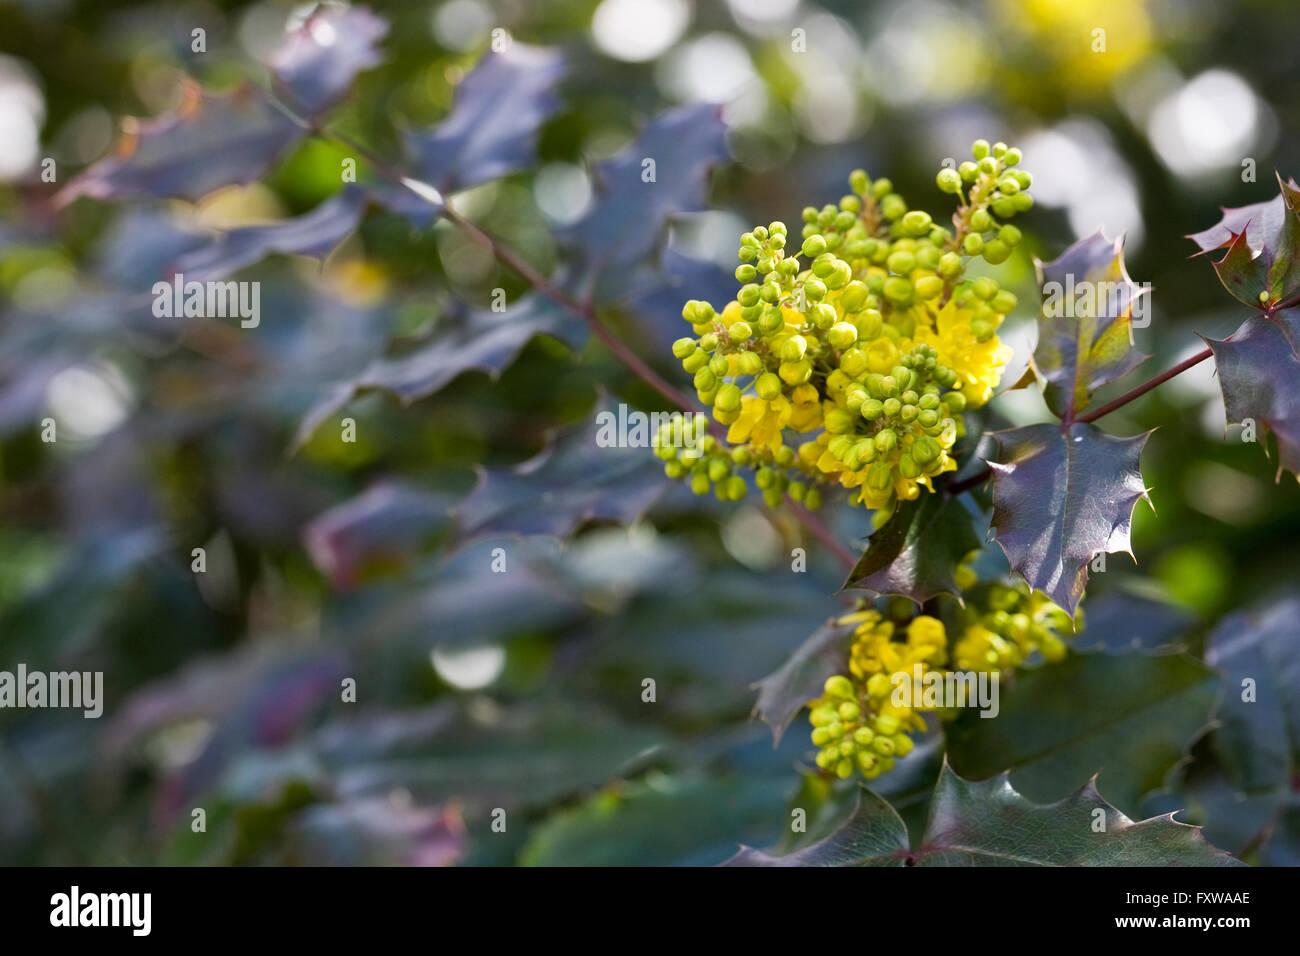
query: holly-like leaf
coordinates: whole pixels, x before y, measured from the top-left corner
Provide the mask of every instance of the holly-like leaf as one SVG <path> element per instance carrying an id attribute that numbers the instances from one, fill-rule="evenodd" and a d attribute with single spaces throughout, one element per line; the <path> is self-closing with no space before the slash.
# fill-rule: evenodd
<path id="1" fill-rule="evenodd" d="M 773 856 L 750 847 L 745 847 L 721 865 L 728 866 L 794 867 L 803 866 L 827 867 L 850 866 L 904 866 L 910 853 L 906 825 L 890 804 L 865 787 L 859 787 L 854 808 L 849 818 L 827 837 L 807 847 L 782 856 Z"/>
<path id="2" fill-rule="evenodd" d="M 1037 265 L 1043 300 L 1038 323 L 1039 339 L 1032 358 L 1032 366 L 1050 410 L 1069 423 L 1085 408 L 1096 389 L 1129 373 L 1148 356 L 1133 347 L 1132 316 L 1134 305 L 1148 290 L 1131 282 L 1123 260 L 1123 238 L 1108 240 L 1100 231 L 1075 243 L 1055 260 Z"/>
<path id="3" fill-rule="evenodd" d="M 1012 567 L 1033 587 L 1073 614 L 1087 583 L 1088 564 L 1098 552 L 1132 554 L 1130 543 L 1131 516 L 1137 501 L 1148 497 L 1138 464 L 1149 433 L 1127 438 L 1108 435 L 1092 425 L 1077 423 L 1067 426 L 1040 424 L 995 433 L 1001 449 L 999 460 L 988 462 L 993 472 L 993 530 Z"/>
<path id="4" fill-rule="evenodd" d="M 555 90 L 566 69 L 560 52 L 514 43 L 501 52 L 488 51 L 458 87 L 454 107 L 448 116 L 432 130 L 407 134 L 406 145 L 421 179 L 445 195 L 512 173 L 530 164 L 539 130 L 558 111 L 561 102 Z"/>
<path id="5" fill-rule="evenodd" d="M 158 197 L 176 197 L 194 201 L 218 188 L 233 184 L 244 184 L 260 178 L 270 165 L 305 134 L 302 128 L 269 103 L 261 93 L 248 85 L 226 95 L 208 95 L 190 82 L 181 105 L 174 111 L 152 120 L 128 121 L 115 153 L 95 163 L 70 182 L 55 199 L 62 206 L 81 196 L 107 200 Z"/>
<path id="6" fill-rule="evenodd" d="M 939 593 L 960 594 L 955 578 L 955 570 L 966 555 L 979 548 L 982 542 L 973 527 L 970 513 L 958 498 L 940 493 L 926 495 L 901 505 L 885 525 L 871 535 L 867 548 L 842 587 L 867 589 L 882 595 L 902 595 L 920 604 Z"/>
<path id="7" fill-rule="evenodd" d="M 945 763 L 935 787 L 928 824 L 919 848 L 911 850 L 903 823 L 890 805 L 865 788 L 860 788 L 856 810 L 840 828 L 816 844 L 779 858 L 746 847 L 726 865 L 775 866 L 1173 866 L 1233 866 L 1241 863 L 1207 843 L 1198 828 L 1177 822 L 1171 814 L 1134 822 L 1101 798 L 1092 781 L 1058 803 L 1038 806 L 1013 789 L 1006 774 L 979 782 L 962 779 Z M 1099 810 L 1105 827 L 1097 827 Z"/>
<path id="8" fill-rule="evenodd" d="M 237 228 L 221 235 L 208 244 L 179 257 L 171 263 L 170 270 L 192 281 L 205 281 L 223 278 L 274 253 L 324 257 L 358 227 L 366 207 L 366 192 L 353 183 L 303 216 L 281 221 Z"/>
<path id="9" fill-rule="evenodd" d="M 823 685 L 828 678 L 843 671 L 847 661 L 848 640 L 856 625 L 842 625 L 830 620 L 804 641 L 779 669 L 754 685 L 759 693 L 754 713 L 771 727 L 775 745 L 779 743 L 782 735 L 801 708 L 822 693 Z"/>
<path id="10" fill-rule="evenodd" d="M 601 302 L 622 297 L 635 270 L 643 266 L 660 240 L 668 221 L 677 214 L 701 208 L 706 201 L 711 168 L 730 158 L 726 142 L 727 129 L 718 106 L 709 104 L 680 107 L 651 120 L 632 144 L 594 170 L 598 196 L 587 216 L 561 234 L 562 241 L 574 247 L 578 261 L 576 282 L 580 294 Z"/>
<path id="11" fill-rule="evenodd" d="M 1300 599 L 1288 597 L 1259 609 L 1231 615 L 1221 621 L 1209 638 L 1205 661 L 1223 672 L 1222 695 L 1214 716 L 1218 724 L 1213 737 L 1216 750 L 1235 787 L 1248 793 L 1289 790 L 1300 758 L 1300 657 L 1297 653 L 1296 629 L 1300 616 Z"/>
<path id="12" fill-rule="evenodd" d="M 388 34 L 388 23 L 363 7 L 346 7 L 322 4 L 295 29 L 288 33 L 283 43 L 271 56 L 270 65 L 277 82 L 277 90 L 294 110 L 315 118 L 326 111 L 346 94 L 357 75 L 382 61 L 376 45 Z"/>
<path id="13" fill-rule="evenodd" d="M 979 779 L 1009 770 L 1015 787 L 1035 799 L 1055 799 L 1081 778 L 1097 772 L 1114 804 L 1131 812 L 1141 805 L 1142 796 L 1161 787 L 1169 771 L 1183 758 L 1188 747 L 1206 726 L 1216 692 L 1215 674 L 1198 661 L 1184 655 L 1116 654 L 1072 654 L 1063 661 L 1017 674 L 1014 686 L 1001 688 L 998 716 L 988 719 L 971 710 L 944 724 L 949 759 L 960 774 Z"/>
<path id="14" fill-rule="evenodd" d="M 631 446 L 634 432 L 619 425 L 623 406 L 604 405 L 590 420 L 551 435 L 546 447 L 534 458 L 508 469 L 479 469 L 479 480 L 474 490 L 455 508 L 461 541 L 483 534 L 549 535 L 565 539 L 587 521 L 600 519 L 631 525 L 668 490 L 668 482 L 645 447 L 618 447 L 609 440 L 627 434 Z"/>
<path id="15" fill-rule="evenodd" d="M 448 318 L 447 327 L 436 333 L 429 343 L 405 356 L 377 358 L 358 374 L 329 387 L 324 396 L 312 406 L 300 424 L 291 448 L 300 448 L 326 418 L 360 392 L 382 390 L 408 404 L 434 394 L 462 373 L 476 369 L 497 378 L 534 336 L 549 335 L 576 349 L 586 340 L 587 328 L 584 321 L 539 294 L 529 294 L 501 313 L 481 309 Z"/>
<path id="16" fill-rule="evenodd" d="M 1287 299 L 1300 290 L 1300 188 L 1294 180 L 1285 183 L 1278 175 L 1279 196 L 1266 202 L 1233 208 L 1225 208 L 1220 222 L 1211 228 L 1188 236 L 1206 253 L 1226 247 L 1227 251 L 1213 266 L 1224 287 L 1239 301 L 1258 308 L 1264 308 Z"/>
<path id="17" fill-rule="evenodd" d="M 1278 446 L 1278 479 L 1284 469 L 1300 475 L 1300 374 L 1300 307 L 1250 317 L 1227 341 L 1204 339 L 1214 353 L 1228 423 L 1250 422 L 1274 433 Z"/>

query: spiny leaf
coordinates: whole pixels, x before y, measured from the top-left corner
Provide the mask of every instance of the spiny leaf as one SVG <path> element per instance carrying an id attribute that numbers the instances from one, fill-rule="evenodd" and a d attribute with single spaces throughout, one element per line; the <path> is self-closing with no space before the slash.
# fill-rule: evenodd
<path id="1" fill-rule="evenodd" d="M 458 87 L 453 111 L 437 126 L 430 131 L 409 133 L 406 140 L 408 152 L 413 156 L 420 177 L 444 195 L 508 175 L 530 164 L 538 131 L 561 106 L 555 89 L 566 68 L 562 56 L 556 51 L 514 43 L 502 52 L 487 52 Z"/>
<path id="2" fill-rule="evenodd" d="M 1218 725 L 1212 738 L 1220 759 L 1236 787 L 1249 793 L 1289 790 L 1300 756 L 1300 657 L 1297 653 L 1296 629 L 1300 616 L 1300 600 L 1290 595 L 1260 609 L 1234 614 L 1221 621 L 1209 638 L 1205 661 L 1223 672 L 1222 697 L 1214 715 Z M 1252 692 L 1247 698 L 1247 679 Z"/>
<path id="3" fill-rule="evenodd" d="M 1147 291 L 1130 280 L 1123 261 L 1123 237 L 1111 242 L 1101 231 L 1080 240 L 1051 262 L 1037 264 L 1044 299 L 1038 322 L 1039 340 L 1032 357 L 1032 368 L 1039 379 L 1049 408 L 1064 421 L 1072 421 L 1087 405 L 1094 390 L 1129 373 L 1148 356 L 1132 347 L 1132 311 L 1136 300 Z"/>
<path id="4" fill-rule="evenodd" d="M 909 849 L 908 836 L 905 824 L 890 804 L 866 788 L 860 787 L 852 814 L 842 825 L 824 839 L 805 848 L 782 856 L 773 856 L 747 846 L 721 865 L 730 866 L 787 867 L 808 866 L 828 867 L 849 866 L 901 866 L 905 864 Z"/>
<path id="5" fill-rule="evenodd" d="M 287 220 L 237 228 L 221 235 L 208 244 L 173 260 L 170 270 L 185 276 L 187 280 L 205 281 L 223 278 L 274 253 L 324 257 L 358 227 L 366 206 L 366 193 L 361 187 L 351 184 L 306 214 Z"/>
<path id="6" fill-rule="evenodd" d="M 632 144 L 613 158 L 597 166 L 594 177 L 599 191 L 594 205 L 584 218 L 561 234 L 562 240 L 576 249 L 579 292 L 600 302 L 621 297 L 626 292 L 631 272 L 644 265 L 661 238 L 668 221 L 677 214 L 698 209 L 706 202 L 710 170 L 730 156 L 726 143 L 726 127 L 718 107 L 710 104 L 680 107 L 651 120 Z"/>
<path id="7" fill-rule="evenodd" d="M 754 685 L 759 693 L 754 712 L 771 727 L 775 744 L 779 744 L 782 735 L 801 708 L 822 693 L 823 685 L 828 678 L 843 671 L 847 661 L 848 640 L 856 625 L 842 625 L 830 620 L 804 641 L 779 669 Z"/>
<path id="8" fill-rule="evenodd" d="M 1278 446 L 1278 479 L 1284 469 L 1300 475 L 1300 374 L 1300 356 L 1296 353 L 1300 340 L 1300 307 L 1252 316 L 1227 341 L 1204 339 L 1214 353 L 1228 423 L 1252 422 L 1274 433 Z"/>
<path id="9" fill-rule="evenodd" d="M 944 725 L 949 758 L 957 772 L 976 779 L 1009 770 L 1016 788 L 1037 800 L 1058 797 L 1069 783 L 1099 771 L 1104 787 L 1116 805 L 1130 811 L 1140 806 L 1144 795 L 1161 787 L 1167 775 L 1206 725 L 1216 691 L 1215 675 L 1201 663 L 1185 655 L 1117 654 L 1071 654 L 1065 660 L 1018 674 L 1014 686 L 1002 688 L 997 717 L 985 718 L 971 711 Z"/>
<path id="10" fill-rule="evenodd" d="M 98 161 L 70 182 L 55 199 L 62 206 L 81 196 L 107 200 L 155 197 L 177 197 L 194 201 L 220 187 L 251 182 L 259 178 L 275 160 L 304 135 L 303 129 L 266 101 L 261 93 L 247 86 L 225 95 L 207 95 L 191 82 L 178 109 L 153 120 L 126 122 L 125 133 L 114 154 Z"/>
<path id="11" fill-rule="evenodd" d="M 902 595 L 920 604 L 941 592 L 960 596 L 954 573 L 965 556 L 980 547 L 981 541 L 973 528 L 971 516 L 959 499 L 940 493 L 923 495 L 915 501 L 903 503 L 885 525 L 872 535 L 867 547 L 842 589 L 863 588 L 884 595 Z"/>
<path id="12" fill-rule="evenodd" d="M 1253 307 L 1264 308 L 1287 299 L 1300 290 L 1300 188 L 1294 180 L 1285 183 L 1278 175 L 1279 195 L 1266 202 L 1235 208 L 1225 208 L 1220 222 L 1207 230 L 1189 235 L 1204 253 L 1226 247 L 1228 252 L 1213 266 L 1223 285 L 1235 298 Z"/>
<path id="13" fill-rule="evenodd" d="M 1086 586 L 1088 562 L 1100 551 L 1131 553 L 1130 526 L 1135 503 L 1148 495 L 1139 467 L 1140 454 L 1150 433 L 1124 438 L 1108 435 L 1089 423 L 1064 426 L 1041 424 L 995 433 L 1001 449 L 1000 460 L 988 462 L 993 472 L 993 530 L 1011 565 L 1033 587 L 1073 613 Z"/>
<path id="14" fill-rule="evenodd" d="M 379 390 L 389 392 L 406 405 L 435 393 L 465 371 L 480 370 L 495 378 L 514 361 L 521 349 L 536 335 L 549 335 L 576 349 L 586 340 L 587 328 L 583 321 L 539 294 L 529 294 L 501 313 L 481 309 L 447 318 L 448 327 L 437 332 L 428 344 L 402 357 L 376 359 L 358 375 L 334 384 L 303 418 L 291 448 L 300 448 L 327 417 L 361 391 Z"/>
<path id="15" fill-rule="evenodd" d="M 608 403 L 594 414 L 591 420 L 552 434 L 547 446 L 535 457 L 511 469 L 479 469 L 478 484 L 456 509 L 460 540 L 490 533 L 567 537 L 588 520 L 610 520 L 629 525 L 637 520 L 668 489 L 668 482 L 645 447 L 610 447 L 605 437 L 611 421 L 618 421 L 618 410 Z"/>
<path id="16" fill-rule="evenodd" d="M 904 824 L 890 805 L 864 787 L 860 788 L 856 808 L 847 821 L 825 839 L 799 851 L 778 858 L 746 847 L 725 865 L 747 866 L 967 866 L 1233 866 L 1241 863 L 1207 843 L 1198 828 L 1176 822 L 1172 814 L 1134 822 L 1101 798 L 1092 781 L 1058 803 L 1038 806 L 1012 788 L 1006 773 L 978 783 L 961 778 L 945 762 L 935 787 L 928 824 L 919 849 L 910 850 Z"/>
<path id="17" fill-rule="evenodd" d="M 305 112 L 308 117 L 317 117 L 335 104 L 347 93 L 357 75 L 382 61 L 376 45 L 388 34 L 389 24 L 365 8 L 321 5 L 296 28 L 288 33 L 283 43 L 271 56 L 270 65 L 278 82 L 278 88 L 295 110 Z"/>

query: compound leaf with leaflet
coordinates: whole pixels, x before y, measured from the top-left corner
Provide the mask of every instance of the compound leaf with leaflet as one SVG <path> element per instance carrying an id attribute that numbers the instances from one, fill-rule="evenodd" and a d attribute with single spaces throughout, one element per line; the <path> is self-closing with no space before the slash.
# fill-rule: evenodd
<path id="1" fill-rule="evenodd" d="M 1220 222 L 1206 230 L 1188 236 L 1206 253 L 1227 247 L 1223 258 L 1213 264 L 1216 273 L 1229 293 L 1243 303 L 1256 307 L 1266 307 L 1287 299 L 1300 290 L 1300 187 L 1293 181 L 1285 182 L 1278 176 L 1280 195 L 1266 202 L 1233 208 L 1225 208 Z"/>
<path id="2" fill-rule="evenodd" d="M 855 629 L 853 624 L 843 625 L 830 620 L 804 641 L 779 669 L 754 685 L 759 693 L 754 712 L 771 727 L 775 744 L 779 743 L 784 732 L 802 707 L 822 693 L 823 685 L 828 678 L 843 671 L 847 661 L 848 639 Z"/>

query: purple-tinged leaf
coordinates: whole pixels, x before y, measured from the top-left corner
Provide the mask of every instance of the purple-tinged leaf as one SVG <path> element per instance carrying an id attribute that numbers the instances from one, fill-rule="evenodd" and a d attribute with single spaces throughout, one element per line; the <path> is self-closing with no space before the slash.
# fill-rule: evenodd
<path id="1" fill-rule="evenodd" d="M 332 385 L 301 421 L 292 448 L 300 448 L 328 416 L 360 392 L 382 390 L 409 404 L 435 393 L 465 371 L 478 370 L 497 378 L 534 336 L 549 335 L 576 349 L 586 340 L 587 328 L 584 321 L 539 294 L 529 294 L 501 313 L 482 310 L 448 318 L 449 327 L 437 332 L 429 343 L 404 356 L 377 358 L 359 374 Z"/>
<path id="2" fill-rule="evenodd" d="M 1278 480 L 1285 469 L 1300 476 L 1300 358 L 1296 351 L 1300 341 L 1300 307 L 1281 311 L 1270 317 L 1263 314 L 1252 316 L 1226 341 L 1204 339 L 1214 353 L 1228 424 L 1249 422 L 1274 434 L 1278 446 Z"/>
<path id="3" fill-rule="evenodd" d="M 223 278 L 274 253 L 322 257 L 327 255 L 358 227 L 367 205 L 366 191 L 355 185 L 350 185 L 306 214 L 287 220 L 237 228 L 223 234 L 204 246 L 182 255 L 171 262 L 169 271 L 183 275 L 187 281 L 209 281 Z"/>
<path id="4" fill-rule="evenodd" d="M 681 213 L 698 210 L 706 203 L 711 169 L 729 158 L 725 127 L 719 107 L 712 105 L 690 105 L 671 110 L 650 121 L 631 145 L 594 169 L 597 197 L 586 217 L 562 232 L 561 240 L 573 247 L 580 261 L 578 268 L 580 293 L 600 302 L 623 297 L 633 271 L 645 266 L 670 220 Z"/>
<path id="5" fill-rule="evenodd" d="M 106 200 L 154 197 L 175 197 L 195 201 L 216 189 L 233 184 L 244 184 L 260 178 L 272 163 L 305 134 L 302 128 L 269 103 L 259 91 L 247 86 L 226 95 L 208 95 L 191 83 L 179 109 L 152 120 L 130 122 L 114 154 L 98 161 L 72 180 L 55 198 L 60 206 L 82 196 Z"/>
<path id="6" fill-rule="evenodd" d="M 345 96 L 357 75 L 382 61 L 376 45 L 388 34 L 389 24 L 365 8 L 322 5 L 286 36 L 285 41 L 271 56 L 270 65 L 277 81 L 277 91 L 286 97 L 290 107 L 311 117 L 319 116 Z"/>
<path id="7" fill-rule="evenodd" d="M 1133 347 L 1132 314 L 1135 302 L 1148 291 L 1130 280 L 1123 259 L 1123 239 L 1109 240 L 1100 231 L 1077 242 L 1054 261 L 1037 264 L 1043 301 L 1038 323 L 1039 340 L 1032 357 L 1032 367 L 1042 386 L 1045 399 L 1053 414 L 1070 422 L 1086 407 L 1094 390 L 1129 373 L 1148 356 Z"/>
<path id="8" fill-rule="evenodd" d="M 669 484 L 648 449 L 649 433 L 644 447 L 608 447 L 602 437 L 608 432 L 617 433 L 619 410 L 607 405 L 597 410 L 591 420 L 551 434 L 547 445 L 535 458 L 507 469 L 479 469 L 478 485 L 456 508 L 459 538 L 466 539 L 486 534 L 548 535 L 565 539 L 587 521 L 603 520 L 631 525 L 668 490 Z"/>
<path id="9" fill-rule="evenodd" d="M 317 516 L 303 530 L 305 546 L 319 570 L 339 588 L 350 588 L 374 569 L 406 566 L 428 537 L 446 525 L 449 501 L 420 489 L 391 481 L 384 481 Z"/>
<path id="10" fill-rule="evenodd" d="M 998 461 L 988 462 L 993 472 L 993 530 L 1013 569 L 1021 574 L 1030 585 L 1073 614 L 1086 587 L 1088 564 L 1100 552 L 1131 554 L 1130 523 L 1137 500 L 1148 497 L 1138 461 L 1149 433 L 1125 439 L 1109 435 L 1090 424 L 1076 423 L 1067 427 L 1048 424 L 1032 425 L 994 434 L 1002 450 Z"/>
<path id="11" fill-rule="evenodd" d="M 955 571 L 966 555 L 979 548 L 982 542 L 973 527 L 971 514 L 957 497 L 942 492 L 923 495 L 915 501 L 902 503 L 887 523 L 871 535 L 867 548 L 848 577 L 842 589 L 866 589 L 881 595 L 901 595 L 921 604 L 938 594 L 945 593 L 960 597 L 960 590 L 955 579 Z"/>
<path id="12" fill-rule="evenodd" d="M 1220 222 L 1207 230 L 1189 235 L 1204 253 L 1227 247 L 1227 252 L 1213 266 L 1224 287 L 1239 301 L 1257 308 L 1264 308 L 1290 298 L 1300 289 L 1300 188 L 1294 180 L 1285 183 L 1278 175 L 1279 195 L 1272 200 L 1243 207 L 1224 209 Z"/>
<path id="13" fill-rule="evenodd" d="M 452 866 L 467 851 L 468 839 L 460 811 L 455 805 L 422 807 L 409 805 L 393 793 L 309 807 L 294 820 L 290 836 L 292 862 L 296 865 L 327 866 L 354 866 L 361 865 Z"/>
<path id="14" fill-rule="evenodd" d="M 857 625 L 836 623 L 833 619 L 828 621 L 801 644 L 780 668 L 753 686 L 759 691 L 754 713 L 770 726 L 775 746 L 800 710 L 810 701 L 821 695 L 825 681 L 830 677 L 843 671 L 847 663 L 849 638 Z"/>
<path id="15" fill-rule="evenodd" d="M 1300 763 L 1300 656 L 1297 652 L 1297 624 L 1300 620 L 1300 599 L 1290 595 L 1261 608 L 1228 616 L 1221 621 L 1209 637 L 1205 661 L 1222 672 L 1222 694 L 1214 715 L 1217 724 L 1212 741 L 1232 783 L 1241 791 L 1254 794 L 1270 791 L 1288 793 Z"/>
<path id="16" fill-rule="evenodd" d="M 527 166 L 532 161 L 537 133 L 559 108 L 560 101 L 555 89 L 566 70 L 560 52 L 514 43 L 501 52 L 488 51 L 458 87 L 452 112 L 432 130 L 409 133 L 406 142 L 419 177 L 445 195 L 507 175 Z"/>

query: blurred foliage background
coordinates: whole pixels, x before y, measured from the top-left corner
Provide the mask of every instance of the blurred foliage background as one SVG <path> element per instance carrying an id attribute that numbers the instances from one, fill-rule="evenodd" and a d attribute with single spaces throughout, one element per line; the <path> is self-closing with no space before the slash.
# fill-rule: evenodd
<path id="1" fill-rule="evenodd" d="M 475 466 L 506 467 L 539 453 L 551 428 L 588 417 L 598 390 L 651 411 L 663 402 L 593 340 L 575 355 L 553 338 L 534 338 L 498 379 L 473 371 L 409 405 L 374 391 L 347 403 L 359 440 L 341 444 L 331 420 L 292 454 L 294 434 L 323 387 L 370 357 L 431 339 L 458 301 L 485 307 L 496 287 L 520 296 L 523 282 L 445 220 L 422 230 L 379 210 L 324 261 L 277 256 L 240 274 L 263 282 L 263 327 L 185 345 L 83 305 L 86 290 L 146 288 L 185 230 L 222 229 L 306 212 L 337 191 L 342 147 L 313 139 L 296 146 L 263 181 L 183 202 L 50 206 L 38 163 L 54 157 L 61 181 L 112 150 L 119 116 L 154 116 L 178 106 L 185 75 L 222 90 L 252 75 L 302 9 L 294 4 L 8 0 L 0 10 L 0 668 L 103 670 L 106 715 L 0 710 L 0 860 L 9 863 L 716 863 L 744 844 L 782 842 L 792 806 L 813 807 L 812 836 L 842 810 L 843 791 L 813 778 L 801 722 L 774 749 L 748 689 L 841 606 L 842 567 L 786 514 L 670 493 L 630 528 L 594 521 L 565 543 L 549 537 L 454 539 L 447 511 L 475 487 Z M 1243 316 L 1183 235 L 1216 222 L 1219 208 L 1272 197 L 1274 173 L 1300 175 L 1300 103 L 1290 2 L 995 0 L 979 3 L 778 0 L 412 1 L 372 4 L 391 24 L 383 63 L 365 72 L 329 124 L 396 162 L 404 130 L 436 123 L 498 26 L 522 43 L 563 48 L 570 60 L 560 111 L 541 131 L 537 167 L 458 196 L 460 208 L 547 273 L 562 257 L 554 237 L 594 201 L 590 166 L 618 153 L 650 117 L 679 102 L 720 103 L 734 160 L 713 175 L 710 210 L 678 217 L 667 238 L 684 280 L 638 294 L 639 307 L 608 316 L 621 338 L 676 382 L 682 374 L 667 352 L 684 298 L 726 299 L 740 231 L 838 198 L 851 168 L 889 176 L 914 206 L 947 215 L 933 174 L 980 136 L 1021 146 L 1038 200 L 1010 266 L 1021 305 L 1003 331 L 1022 370 L 1033 341 L 1034 255 L 1049 258 L 1096 228 L 1126 235 L 1129 274 L 1155 288 L 1150 327 L 1137 332 L 1146 378 L 1231 332 Z M 1210 362 L 1107 418 L 1107 430 L 1126 435 L 1158 426 L 1142 461 L 1157 513 L 1138 506 L 1134 564 L 1114 554 L 1088 590 L 1086 646 L 1098 654 L 1200 653 L 1212 628 L 1295 587 L 1300 490 L 1253 445 L 1228 432 Z M 1277 752 L 1272 782 L 1248 793 L 1227 779 L 1221 747 L 1179 729 L 1192 753 L 1127 754 L 1139 767 L 1100 767 L 1123 782 L 1130 817 L 1183 807 L 1217 845 L 1260 863 L 1300 861 L 1300 807 L 1293 792 L 1294 739 Z M 940 758 L 936 740 L 878 783 L 911 825 L 921 822 Z M 1078 766 L 1038 775 L 1023 789 L 1036 800 L 1063 797 L 1099 768 Z M 1034 388 L 999 397 L 996 412 L 1016 425 L 1049 417 Z M 829 509 L 825 521 L 850 546 L 870 533 L 866 514 Z M 1066 706 L 1104 712 L 1106 692 L 1079 687 Z M 788 573 L 795 546 L 810 551 L 808 573 Z M 56 444 L 39 440 L 44 416 L 60 423 Z M 207 572 L 190 572 L 192 548 L 206 549 Z M 190 52 L 194 27 L 207 30 L 207 53 Z M 357 703 L 339 700 L 344 677 L 357 680 Z M 495 547 L 506 549 L 508 573 L 490 572 Z M 657 680 L 657 702 L 642 702 L 643 678 Z M 192 832 L 193 808 L 206 810 L 207 832 Z M 237 359 L 245 348 L 259 354 L 251 373 Z"/>

